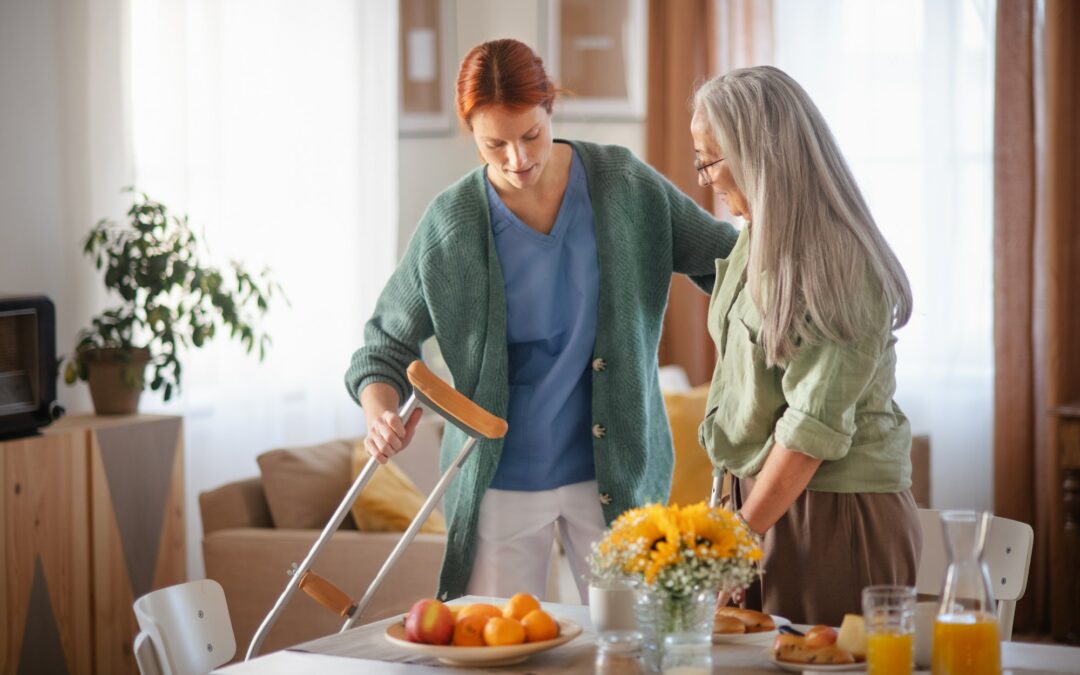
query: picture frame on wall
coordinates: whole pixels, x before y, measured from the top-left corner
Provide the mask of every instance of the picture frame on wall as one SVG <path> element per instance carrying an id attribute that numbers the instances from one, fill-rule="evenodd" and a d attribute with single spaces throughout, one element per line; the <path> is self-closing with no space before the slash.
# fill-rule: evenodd
<path id="1" fill-rule="evenodd" d="M 561 116 L 568 119 L 641 121 L 645 118 L 647 72 L 647 0 L 541 0 L 542 54 L 548 73 L 565 92 L 557 109 Z"/>
<path id="2" fill-rule="evenodd" d="M 454 0 L 399 0 L 399 50 L 399 135 L 403 137 L 450 135 L 454 130 L 453 85 L 456 67 L 454 62 L 455 44 L 456 9 Z"/>

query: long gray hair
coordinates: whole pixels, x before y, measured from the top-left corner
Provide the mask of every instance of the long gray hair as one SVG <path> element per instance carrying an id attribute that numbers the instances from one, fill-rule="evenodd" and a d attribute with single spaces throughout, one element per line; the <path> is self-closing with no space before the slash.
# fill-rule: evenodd
<path id="1" fill-rule="evenodd" d="M 753 227 L 747 275 L 751 296 L 762 317 L 762 340 L 767 366 L 788 363 L 799 344 L 828 340 L 847 344 L 882 329 L 882 306 L 889 308 L 892 328 L 900 328 L 911 318 L 912 296 L 906 274 L 876 224 L 824 118 L 801 86 L 784 72 L 771 66 L 737 69 L 707 82 L 694 93 L 693 109 L 704 116 L 708 127 L 721 149 L 734 180 L 748 202 Z M 867 292 L 868 281 L 880 296 Z"/>

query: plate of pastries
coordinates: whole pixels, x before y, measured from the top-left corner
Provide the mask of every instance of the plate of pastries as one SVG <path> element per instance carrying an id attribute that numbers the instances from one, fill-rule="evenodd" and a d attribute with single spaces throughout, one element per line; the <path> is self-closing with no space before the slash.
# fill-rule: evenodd
<path id="1" fill-rule="evenodd" d="M 865 629 L 862 617 L 857 615 L 845 615 L 840 630 L 824 625 L 816 625 L 802 635 L 796 631 L 782 632 L 775 638 L 769 657 L 772 663 L 781 669 L 792 672 L 808 672 L 861 671 L 866 669 L 865 657 L 866 651 Z"/>
<path id="2" fill-rule="evenodd" d="M 790 621 L 785 618 L 753 610 L 726 606 L 715 609 L 712 639 L 714 644 L 770 643 L 777 636 L 779 626 L 790 625 Z"/>

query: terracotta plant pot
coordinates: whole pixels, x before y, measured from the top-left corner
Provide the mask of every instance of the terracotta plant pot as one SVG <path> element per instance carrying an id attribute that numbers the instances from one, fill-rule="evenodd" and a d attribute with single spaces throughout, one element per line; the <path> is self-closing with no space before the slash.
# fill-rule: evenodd
<path id="1" fill-rule="evenodd" d="M 150 358 L 149 349 L 109 349 L 90 349 L 80 352 L 80 358 L 86 363 L 88 382 L 95 411 L 97 415 L 114 415 L 133 414 L 138 411 L 138 403 L 145 384 L 144 373 Z"/>

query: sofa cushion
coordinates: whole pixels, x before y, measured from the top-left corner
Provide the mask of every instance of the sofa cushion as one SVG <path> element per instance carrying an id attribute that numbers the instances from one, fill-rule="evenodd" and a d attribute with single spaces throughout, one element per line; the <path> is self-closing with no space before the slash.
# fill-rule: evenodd
<path id="1" fill-rule="evenodd" d="M 255 477 L 233 482 L 212 490 L 204 492 L 199 495 L 200 512 L 204 535 L 218 530 L 238 528 L 272 528 L 273 524 L 260 478 Z"/>
<path id="2" fill-rule="evenodd" d="M 709 385 L 702 385 L 684 392 L 664 391 L 663 396 L 672 432 L 675 460 L 669 503 L 683 505 L 692 504 L 708 499 L 711 488 L 713 466 L 706 452 L 698 443 L 698 428 L 704 418 Z"/>
<path id="3" fill-rule="evenodd" d="M 257 460 L 261 473 L 263 488 L 274 526 L 283 529 L 320 529 L 324 527 L 349 488 L 353 440 L 336 440 L 316 445 L 273 450 L 259 455 Z M 356 529 L 350 516 L 342 524 L 343 529 Z"/>
<path id="4" fill-rule="evenodd" d="M 419 511 L 426 497 L 392 459 L 376 470 L 352 507 L 352 515 L 359 529 L 366 532 L 396 532 L 405 530 Z M 432 511 L 420 529 L 421 533 L 446 534 L 446 524 L 443 516 L 437 509 Z M 352 475 L 354 479 L 367 463 L 369 456 L 361 442 L 357 442 L 353 452 Z"/>

